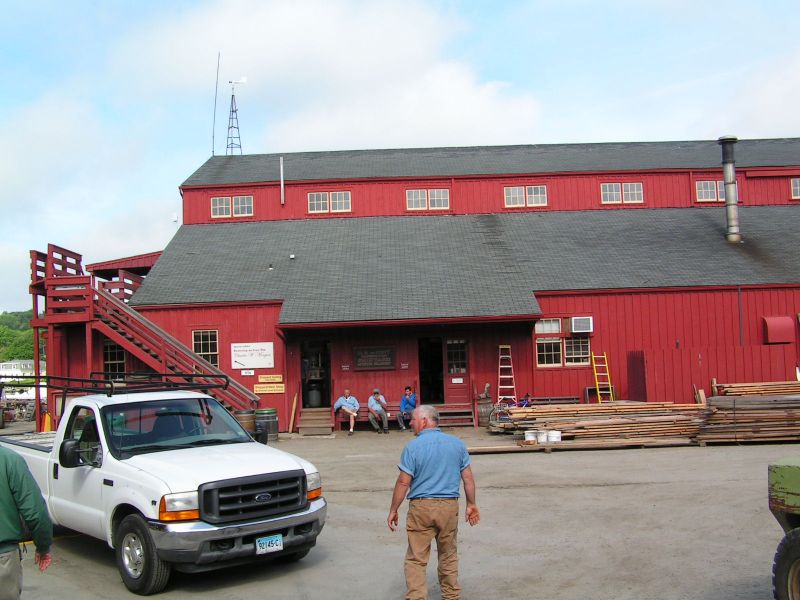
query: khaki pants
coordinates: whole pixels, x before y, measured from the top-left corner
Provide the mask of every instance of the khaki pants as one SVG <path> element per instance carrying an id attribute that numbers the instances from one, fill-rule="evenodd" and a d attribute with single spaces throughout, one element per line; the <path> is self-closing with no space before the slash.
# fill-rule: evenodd
<path id="1" fill-rule="evenodd" d="M 19 600 L 22 589 L 22 568 L 19 549 L 15 549 L 10 552 L 0 554 L 0 600 Z"/>
<path id="2" fill-rule="evenodd" d="M 438 576 L 443 600 L 456 600 L 460 598 L 460 588 L 457 581 L 458 577 L 457 535 L 458 523 L 458 498 L 425 498 L 410 500 L 407 521 L 408 546 L 404 567 L 407 589 L 406 600 L 427 600 L 427 584 L 426 571 L 432 539 L 436 539 L 438 558 Z"/>

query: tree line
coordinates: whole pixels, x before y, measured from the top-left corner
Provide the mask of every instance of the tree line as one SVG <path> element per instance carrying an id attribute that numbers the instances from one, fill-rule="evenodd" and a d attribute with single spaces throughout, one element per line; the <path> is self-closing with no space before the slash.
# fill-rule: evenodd
<path id="1" fill-rule="evenodd" d="M 32 317 L 32 310 L 17 312 L 0 312 L 0 362 L 6 362 L 14 360 L 32 360 L 34 356 L 33 331 L 29 324 Z"/>

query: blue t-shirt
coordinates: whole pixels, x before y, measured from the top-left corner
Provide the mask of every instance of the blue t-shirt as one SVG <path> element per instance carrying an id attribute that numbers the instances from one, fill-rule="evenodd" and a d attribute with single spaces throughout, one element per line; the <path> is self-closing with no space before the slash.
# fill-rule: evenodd
<path id="1" fill-rule="evenodd" d="M 416 438 L 407 444 L 402 453 L 399 468 L 412 477 L 408 498 L 458 498 L 460 494 L 461 472 L 470 465 L 471 460 L 464 443 L 458 438 L 441 432 L 439 428 L 422 430 Z"/>

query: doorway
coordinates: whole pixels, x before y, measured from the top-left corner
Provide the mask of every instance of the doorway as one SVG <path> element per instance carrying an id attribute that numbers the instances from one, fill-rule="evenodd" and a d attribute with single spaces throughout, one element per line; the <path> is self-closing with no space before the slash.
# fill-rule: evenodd
<path id="1" fill-rule="evenodd" d="M 300 344 L 301 358 L 302 408 L 312 408 L 329 407 L 331 395 L 330 372 L 330 343 L 326 341 L 305 341 Z"/>
<path id="2" fill-rule="evenodd" d="M 428 404 L 444 404 L 443 353 L 442 337 L 427 337 L 418 339 L 419 376 L 420 382 L 419 394 L 421 402 Z"/>

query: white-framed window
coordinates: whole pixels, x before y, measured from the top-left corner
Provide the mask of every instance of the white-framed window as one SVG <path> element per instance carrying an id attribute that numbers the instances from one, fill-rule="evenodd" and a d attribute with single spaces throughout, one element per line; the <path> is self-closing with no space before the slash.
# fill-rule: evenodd
<path id="1" fill-rule="evenodd" d="M 351 198 L 350 191 L 337 191 L 330 193 L 330 208 L 331 212 L 351 212 Z"/>
<path id="2" fill-rule="evenodd" d="M 547 190 L 546 185 L 532 185 L 528 186 L 520 186 L 504 187 L 504 204 L 505 208 L 509 208 L 545 206 L 547 205 Z"/>
<path id="3" fill-rule="evenodd" d="M 562 318 L 547 318 L 538 320 L 534 326 L 536 353 L 536 363 L 538 367 L 584 366 L 589 365 L 591 360 L 590 336 L 582 334 L 572 334 L 568 332 L 562 332 Z"/>
<path id="4" fill-rule="evenodd" d="M 585 335 L 580 337 L 568 337 L 564 339 L 564 355 L 565 365 L 586 365 L 590 364 L 590 339 Z"/>
<path id="5" fill-rule="evenodd" d="M 800 178 L 791 178 L 791 194 L 792 199 L 800 199 Z"/>
<path id="6" fill-rule="evenodd" d="M 622 199 L 623 203 L 643 203 L 643 186 L 641 182 L 622 183 Z"/>
<path id="7" fill-rule="evenodd" d="M 327 192 L 313 192 L 308 194 L 308 213 L 325 213 L 329 211 L 329 201 Z"/>
<path id="8" fill-rule="evenodd" d="M 724 202 L 726 198 L 724 181 L 720 180 L 698 180 L 696 183 L 696 202 L 715 202 L 717 201 Z"/>
<path id="9" fill-rule="evenodd" d="M 219 354 L 218 331 L 214 330 L 196 330 L 192 332 L 193 340 L 193 351 L 201 357 L 217 368 L 219 365 Z"/>
<path id="10" fill-rule="evenodd" d="M 406 207 L 408 211 L 417 210 L 445 210 L 449 209 L 449 189 L 432 189 L 428 190 L 422 189 L 415 189 L 413 190 L 406 190 Z"/>
<path id="11" fill-rule="evenodd" d="M 447 353 L 448 374 L 462 374 L 467 372 L 467 354 L 466 341 L 463 339 L 449 339 L 446 341 Z"/>
<path id="12" fill-rule="evenodd" d="M 526 200 L 527 206 L 547 206 L 547 189 L 545 185 L 526 186 Z"/>
<path id="13" fill-rule="evenodd" d="M 351 195 L 350 191 L 332 191 L 330 192 L 312 192 L 308 193 L 308 213 L 351 212 Z"/>
<path id="14" fill-rule="evenodd" d="M 601 203 L 606 204 L 612 204 L 621 203 L 622 199 L 621 187 L 621 183 L 601 183 Z"/>
<path id="15" fill-rule="evenodd" d="M 225 218 L 231 216 L 231 197 L 211 197 L 211 218 Z"/>
<path id="16" fill-rule="evenodd" d="M 121 346 L 110 340 L 106 339 L 103 346 L 103 364 L 104 378 L 113 380 L 117 379 L 116 375 L 120 375 L 126 371 L 125 366 L 125 352 Z"/>
<path id="17" fill-rule="evenodd" d="M 542 367 L 557 367 L 562 365 L 562 359 L 561 348 L 562 340 L 559 338 L 536 338 L 536 344 L 537 366 Z"/>
<path id="18" fill-rule="evenodd" d="M 253 195 L 248 195 L 246 196 L 233 196 L 233 216 L 253 216 Z"/>

